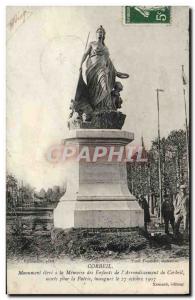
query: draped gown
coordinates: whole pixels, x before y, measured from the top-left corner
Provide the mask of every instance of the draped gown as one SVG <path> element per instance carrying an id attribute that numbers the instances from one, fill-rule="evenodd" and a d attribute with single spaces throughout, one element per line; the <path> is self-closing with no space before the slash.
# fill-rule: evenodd
<path id="1" fill-rule="evenodd" d="M 86 72 L 87 86 L 90 98 L 91 104 L 94 109 L 112 108 L 111 93 L 115 83 L 116 71 L 109 57 L 109 53 L 108 48 L 104 45 L 100 45 L 96 42 L 91 42 L 91 50 L 88 57 L 86 65 Z"/>

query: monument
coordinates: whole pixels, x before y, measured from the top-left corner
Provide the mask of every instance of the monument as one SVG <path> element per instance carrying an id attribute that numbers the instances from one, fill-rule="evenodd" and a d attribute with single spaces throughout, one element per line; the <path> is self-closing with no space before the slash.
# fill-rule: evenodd
<path id="1" fill-rule="evenodd" d="M 54 212 L 54 227 L 59 228 L 119 228 L 144 226 L 144 216 L 143 212 L 135 198 L 129 191 L 127 183 L 126 159 L 122 159 L 125 147 L 134 139 L 133 133 L 121 130 L 125 120 L 126 115 L 119 111 L 122 104 L 122 100 L 120 94 L 123 88 L 121 82 L 116 80 L 116 78 L 124 79 L 130 76 L 125 73 L 117 72 L 109 56 L 109 51 L 105 44 L 106 31 L 101 25 L 96 31 L 97 37 L 97 41 L 90 42 L 81 60 L 80 73 L 75 98 L 71 102 L 71 111 L 68 122 L 69 134 L 64 141 L 65 146 L 73 145 L 77 148 L 78 152 L 83 154 L 80 158 L 73 161 L 71 165 L 72 171 L 70 175 L 72 178 L 67 183 L 67 189 L 65 194 L 60 200 Z M 86 59 L 86 79 L 87 83 L 83 80 L 82 71 L 82 66 Z M 83 160 L 84 155 L 90 156 L 92 153 L 92 159 Z"/>

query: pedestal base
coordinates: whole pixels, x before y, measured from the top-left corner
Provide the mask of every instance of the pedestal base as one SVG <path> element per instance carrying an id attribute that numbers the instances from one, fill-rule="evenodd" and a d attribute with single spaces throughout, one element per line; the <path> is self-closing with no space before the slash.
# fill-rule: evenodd
<path id="1" fill-rule="evenodd" d="M 100 159 L 95 162 L 90 160 L 86 162 L 76 161 L 72 164 L 72 171 L 70 175 L 66 193 L 60 200 L 54 212 L 54 227 L 59 228 L 112 228 L 139 227 L 144 226 L 144 214 L 134 196 L 130 194 L 127 183 L 127 179 L 126 162 L 115 159 L 110 161 Z M 128 132 L 119 130 L 80 129 L 78 130 L 70 131 L 70 136 L 65 141 L 66 145 L 71 144 L 71 147 L 74 143 L 80 149 L 90 147 L 90 153 L 98 147 L 105 147 L 107 151 L 114 146 L 119 150 L 133 140 L 133 134 Z"/>
<path id="2" fill-rule="evenodd" d="M 112 201 L 61 201 L 58 205 L 54 212 L 54 227 L 61 228 L 115 228 L 138 227 L 143 227 L 143 213 L 138 204 L 137 201 Z"/>

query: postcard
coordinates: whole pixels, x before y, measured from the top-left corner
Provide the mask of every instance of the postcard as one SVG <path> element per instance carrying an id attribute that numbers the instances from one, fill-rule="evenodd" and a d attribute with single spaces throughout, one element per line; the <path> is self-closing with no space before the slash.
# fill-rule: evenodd
<path id="1" fill-rule="evenodd" d="M 190 71 L 190 8 L 183 6 L 60 6 L 8 6 L 7 11 L 6 32 L 7 132 L 6 216 L 7 293 L 11 295 L 38 294 L 73 295 L 190 295 L 190 289 Z"/>

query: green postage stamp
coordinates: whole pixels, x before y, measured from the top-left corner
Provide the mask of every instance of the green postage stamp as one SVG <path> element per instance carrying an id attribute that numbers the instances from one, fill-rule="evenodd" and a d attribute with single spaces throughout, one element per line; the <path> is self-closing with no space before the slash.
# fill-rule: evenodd
<path id="1" fill-rule="evenodd" d="M 147 24 L 145 23 L 151 24 L 162 23 L 169 24 L 171 19 L 171 7 L 169 6 L 125 6 L 125 11 L 124 9 L 125 16 L 124 20 L 126 25 L 127 24 Z"/>

